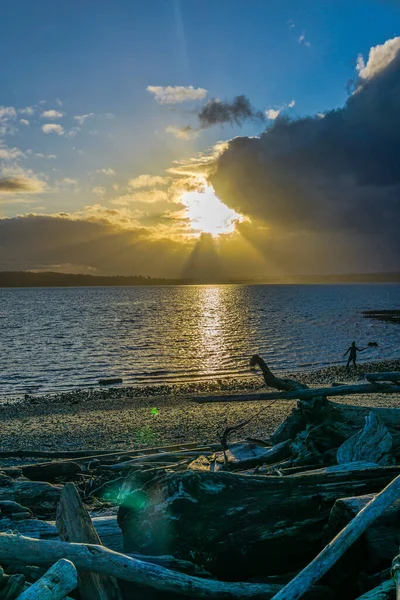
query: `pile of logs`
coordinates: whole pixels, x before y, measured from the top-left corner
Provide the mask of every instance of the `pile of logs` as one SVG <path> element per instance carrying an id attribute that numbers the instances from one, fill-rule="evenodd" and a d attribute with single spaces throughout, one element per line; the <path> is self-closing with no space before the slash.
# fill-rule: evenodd
<path id="1" fill-rule="evenodd" d="M 366 382 L 351 386 L 335 385 L 330 388 L 309 388 L 299 382 L 275 377 L 258 355 L 251 362 L 260 366 L 267 385 L 278 391 L 255 395 L 259 400 L 299 399 L 291 414 L 268 439 L 229 442 L 248 421 L 230 426 L 222 434 L 219 443 L 209 445 L 193 443 L 146 450 L 82 452 L 0 452 L 0 508 L 0 600 L 62 599 L 103 600 L 170 600 L 178 598 L 265 599 L 283 600 L 308 599 L 375 600 L 400 597 L 400 409 L 365 408 L 328 401 L 328 397 L 356 393 L 399 393 L 400 373 L 369 374 Z M 241 396 L 194 399 L 199 402 L 244 400 Z M 34 456 L 42 461 L 27 464 Z M 259 411 L 268 410 L 268 402 Z"/>

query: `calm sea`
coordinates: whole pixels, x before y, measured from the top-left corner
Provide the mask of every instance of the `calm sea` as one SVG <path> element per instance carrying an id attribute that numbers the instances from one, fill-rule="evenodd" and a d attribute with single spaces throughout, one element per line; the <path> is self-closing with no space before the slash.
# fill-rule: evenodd
<path id="1" fill-rule="evenodd" d="M 400 327 L 362 318 L 361 310 L 398 308 L 400 301 L 400 285 L 377 285 L 276 285 L 228 285 L 112 288 L 64 288 L 0 289 L 0 395 L 66 390 L 97 385 L 100 378 L 122 377 L 125 385 L 170 383 L 249 376 L 249 356 L 258 352 L 276 371 L 314 368 L 338 363 L 352 340 L 361 346 L 375 340 L 380 347 L 369 349 L 360 356 L 361 360 L 375 360 L 400 356 Z"/>

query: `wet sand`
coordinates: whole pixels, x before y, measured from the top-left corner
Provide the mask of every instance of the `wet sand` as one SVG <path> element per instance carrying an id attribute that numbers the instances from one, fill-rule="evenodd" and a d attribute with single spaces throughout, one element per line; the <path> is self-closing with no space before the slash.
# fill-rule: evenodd
<path id="1" fill-rule="evenodd" d="M 41 450 L 117 449 L 121 450 L 193 441 L 212 443 L 219 441 L 219 434 L 227 424 L 232 425 L 252 416 L 270 402 L 256 401 L 197 404 L 190 399 L 195 396 L 267 391 L 260 373 L 246 379 L 158 387 L 79 390 L 66 393 L 42 396 L 28 396 L 17 401 L 8 399 L 0 400 L 0 450 L 32 449 Z M 383 371 L 400 371 L 400 359 L 376 363 L 361 363 L 356 371 L 347 372 L 344 367 L 330 367 L 312 372 L 289 373 L 280 375 L 299 380 L 313 387 L 327 386 L 335 382 L 360 381 L 364 372 Z M 238 433 L 237 438 L 251 436 L 265 439 L 290 412 L 295 405 L 294 401 L 278 401 L 268 408 L 255 420 Z M 368 406 L 400 407 L 400 394 L 373 394 L 335 398 L 335 401 Z"/>

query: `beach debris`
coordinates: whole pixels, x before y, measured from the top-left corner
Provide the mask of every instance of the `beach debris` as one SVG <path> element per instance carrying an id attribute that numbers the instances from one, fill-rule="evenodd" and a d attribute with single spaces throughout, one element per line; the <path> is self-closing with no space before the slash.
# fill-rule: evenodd
<path id="1" fill-rule="evenodd" d="M 101 540 L 94 526 L 86 509 L 83 505 L 75 486 L 71 483 L 67 483 L 64 487 L 62 491 L 57 509 L 56 524 L 58 532 L 62 540 L 68 542 L 80 542 L 92 544 L 102 545 Z M 121 594 L 117 582 L 114 577 L 107 575 L 89 572 L 80 572 L 78 588 L 81 595 L 86 600 L 121 600 Z"/>
<path id="2" fill-rule="evenodd" d="M 37 581 L 19 596 L 19 600 L 61 600 L 65 598 L 69 592 L 73 591 L 77 586 L 77 581 L 78 577 L 76 568 L 71 561 L 62 558 L 58 561 Z"/>
<path id="3" fill-rule="evenodd" d="M 294 380 L 277 378 L 257 354 L 251 364 L 261 367 L 265 383 L 277 391 L 246 395 L 244 399 L 271 400 L 249 418 L 232 425 L 226 424 L 215 444 L 192 442 L 152 448 L 45 452 L 40 450 L 0 451 L 0 565 L 0 600 L 4 590 L 17 588 L 19 594 L 35 593 L 35 585 L 63 559 L 79 571 L 79 595 L 81 600 L 135 598 L 139 600 L 162 600 L 174 597 L 195 598 L 309 599 L 380 600 L 393 596 L 397 581 L 390 580 L 390 567 L 400 539 L 400 457 L 399 409 L 372 408 L 331 402 L 330 396 L 400 392 L 400 374 L 396 363 L 391 363 L 392 372 L 369 373 L 357 384 L 312 388 Z M 239 439 L 240 432 L 279 399 L 298 399 L 296 407 L 268 438 Z M 202 402 L 239 399 L 243 396 L 202 397 Z M 32 455 L 45 462 L 25 464 Z M 66 597 L 61 595 L 25 596 L 46 598 Z M 325 571 L 323 585 L 314 585 Z M 157 417 L 158 409 L 149 409 Z"/>
<path id="4" fill-rule="evenodd" d="M 103 378 L 105 379 L 100 379 L 98 383 L 102 386 L 106 386 L 122 384 L 123 383 L 123 379 L 121 378 Z"/>
<path id="5" fill-rule="evenodd" d="M 394 460 L 390 452 L 392 445 L 392 437 L 386 426 L 380 420 L 375 412 L 373 410 L 366 418 L 364 429 L 346 440 L 339 448 L 337 452 L 337 460 L 338 464 L 349 463 L 362 460 L 384 465 L 394 464 Z"/>

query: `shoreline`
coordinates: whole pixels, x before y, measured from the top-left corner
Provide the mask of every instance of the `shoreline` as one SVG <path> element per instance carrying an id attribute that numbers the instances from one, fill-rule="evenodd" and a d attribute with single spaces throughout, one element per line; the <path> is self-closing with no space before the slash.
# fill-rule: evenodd
<path id="1" fill-rule="evenodd" d="M 38 450 L 94 450 L 111 449 L 123 450 L 193 441 L 208 443 L 218 442 L 220 433 L 228 424 L 232 425 L 249 418 L 269 403 L 261 401 L 233 402 L 196 404 L 190 398 L 197 395 L 209 395 L 221 392 L 244 394 L 266 389 L 261 373 L 257 371 L 248 381 L 226 380 L 204 384 L 185 384 L 139 388 L 120 388 L 77 390 L 65 393 L 30 396 L 15 402 L 7 398 L 0 400 L 0 413 L 2 441 L 1 450 L 33 449 Z M 379 362 L 361 363 L 356 370 L 346 371 L 344 366 L 334 366 L 312 371 L 285 373 L 286 378 L 296 379 L 314 388 L 337 382 L 359 381 L 363 373 L 378 371 L 400 371 L 400 359 L 393 359 Z M 266 438 L 292 410 L 297 401 L 278 401 L 242 430 L 236 439 L 248 436 Z M 340 402 L 369 406 L 400 407 L 400 394 L 375 394 L 340 397 Z"/>

